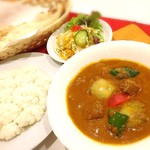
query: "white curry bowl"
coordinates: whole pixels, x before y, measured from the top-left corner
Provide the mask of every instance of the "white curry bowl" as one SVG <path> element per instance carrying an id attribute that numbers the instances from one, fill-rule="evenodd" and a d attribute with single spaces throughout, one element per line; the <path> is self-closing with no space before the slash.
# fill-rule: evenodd
<path id="1" fill-rule="evenodd" d="M 56 38 L 60 33 L 64 33 L 64 28 L 65 24 L 63 24 L 60 28 L 55 31 L 49 38 L 47 44 L 47 50 L 49 55 L 55 60 L 61 63 L 65 63 L 66 61 L 59 57 L 55 50 L 56 48 Z M 103 30 L 102 34 L 104 38 L 104 42 L 107 42 L 112 40 L 112 30 L 109 24 L 103 20 L 100 19 L 100 23 L 102 24 Z"/>
<path id="2" fill-rule="evenodd" d="M 150 137 L 147 137 L 140 141 L 129 144 L 118 145 L 106 144 L 99 142 L 94 141 L 82 133 L 76 126 L 73 122 L 68 113 L 66 101 L 66 92 L 67 87 L 70 82 L 80 71 L 83 68 L 94 62 L 98 62 L 102 59 L 109 59 L 116 58 L 140 63 L 150 68 L 150 45 L 144 43 L 132 41 L 113 41 L 95 45 L 90 47 L 85 50 L 78 53 L 68 60 L 58 71 L 53 79 L 49 90 L 47 103 L 47 107 L 48 117 L 53 130 L 55 134 L 58 138 L 64 145 L 67 149 L 72 150 L 129 150 L 140 150 L 142 149 L 147 150 L 149 146 L 150 141 Z"/>

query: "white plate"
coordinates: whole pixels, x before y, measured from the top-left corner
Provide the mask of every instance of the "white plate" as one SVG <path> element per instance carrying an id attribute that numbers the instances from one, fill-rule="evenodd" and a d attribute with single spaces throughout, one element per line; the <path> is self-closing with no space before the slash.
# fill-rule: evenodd
<path id="1" fill-rule="evenodd" d="M 47 112 L 46 113 L 43 117 L 40 122 L 38 122 L 20 135 L 15 138 L 11 140 L 6 142 L 2 141 L 0 141 L 0 149 L 7 150 L 12 150 L 10 149 L 19 150 L 17 149 L 23 150 L 27 150 L 32 149 L 36 146 L 48 136 L 52 130 L 52 129 L 48 121 Z M 16 68 L 27 65 L 33 65 L 38 67 L 44 72 L 49 75 L 51 79 L 52 79 L 56 72 L 60 67 L 60 64 L 57 63 L 52 60 L 49 55 L 41 53 L 34 52 L 32 53 L 26 53 L 17 55 L 11 58 L 0 62 L 0 71 L 7 70 L 9 70 L 15 67 Z"/>
<path id="2" fill-rule="evenodd" d="M 56 37 L 57 37 L 59 33 L 64 33 L 64 28 L 65 24 L 63 25 L 50 36 L 47 43 L 47 50 L 50 56 L 55 60 L 62 63 L 65 63 L 65 60 L 61 59 L 57 54 L 55 51 L 56 47 Z M 101 23 L 103 27 L 103 31 L 102 35 L 104 36 L 104 41 L 107 42 L 112 40 L 112 30 L 109 24 L 106 22 L 100 19 L 100 23 Z"/>
<path id="3" fill-rule="evenodd" d="M 140 141 L 130 144 L 119 144 L 121 145 L 106 144 L 94 141 L 82 133 L 76 126 L 73 122 L 69 115 L 67 106 L 66 99 L 67 88 L 69 84 L 81 70 L 90 64 L 96 63 L 102 59 L 120 59 L 124 60 L 133 61 L 144 65 L 150 68 L 150 45 L 141 42 L 129 41 L 112 41 L 92 46 L 88 48 L 84 51 L 81 51 L 80 54 L 78 53 L 72 57 L 61 67 L 54 77 L 49 90 L 48 94 L 47 111 L 49 120 L 53 129 L 53 131 L 58 138 L 65 147 L 70 150 L 141 150 L 141 149 L 145 150 L 149 149 L 150 136 Z M 93 52 L 94 49 L 94 54 Z M 59 95 L 58 93 L 59 90 Z"/>

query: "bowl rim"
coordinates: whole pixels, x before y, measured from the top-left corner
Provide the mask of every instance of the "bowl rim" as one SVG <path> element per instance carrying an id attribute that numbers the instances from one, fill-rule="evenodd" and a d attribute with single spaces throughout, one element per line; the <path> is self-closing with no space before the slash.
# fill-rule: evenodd
<path id="1" fill-rule="evenodd" d="M 90 150 L 92 149 L 97 150 L 101 149 L 106 150 L 115 150 L 113 149 L 120 150 L 120 148 L 123 150 L 141 150 L 141 147 L 146 148 L 150 140 L 150 137 L 144 138 L 144 139 L 134 143 L 122 145 L 114 145 L 97 142 L 91 139 L 85 135 L 77 128 L 69 117 L 67 110 L 66 101 L 66 91 L 65 89 L 73 77 L 79 72 L 81 68 L 93 62 L 97 62 L 100 58 L 105 59 L 111 58 L 113 55 L 115 59 L 116 57 L 114 52 L 120 52 L 116 54 L 120 59 L 124 59 L 142 63 L 150 68 L 150 63 L 149 59 L 150 53 L 150 45 L 142 42 L 130 41 L 119 41 L 112 41 L 92 46 L 82 51 L 75 55 L 71 58 L 59 69 L 51 83 L 50 88 L 48 94 L 47 106 L 48 118 L 54 132 L 58 138 L 68 149 L 73 150 L 84 150 L 82 149 Z M 95 53 L 93 53 L 93 49 L 95 49 Z M 136 55 L 139 57 L 135 58 L 135 56 Z M 134 55 L 131 55 L 131 51 Z M 105 58 L 102 57 L 105 56 Z M 59 90 L 59 95 L 58 93 Z"/>

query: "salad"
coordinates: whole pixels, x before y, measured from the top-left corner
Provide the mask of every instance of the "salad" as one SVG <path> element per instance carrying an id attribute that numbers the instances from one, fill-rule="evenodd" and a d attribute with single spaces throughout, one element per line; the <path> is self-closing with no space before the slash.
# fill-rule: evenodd
<path id="1" fill-rule="evenodd" d="M 102 34 L 103 33 L 103 29 L 102 25 L 99 20 L 100 16 L 101 16 L 99 12 L 92 12 L 90 15 L 80 14 L 76 17 L 71 19 L 70 21 L 65 24 L 64 29 L 64 33 L 60 33 L 56 38 L 56 48 L 55 50 L 58 55 L 63 59 L 66 60 L 71 57 L 78 52 L 85 48 L 98 43 L 104 42 L 104 38 Z"/>

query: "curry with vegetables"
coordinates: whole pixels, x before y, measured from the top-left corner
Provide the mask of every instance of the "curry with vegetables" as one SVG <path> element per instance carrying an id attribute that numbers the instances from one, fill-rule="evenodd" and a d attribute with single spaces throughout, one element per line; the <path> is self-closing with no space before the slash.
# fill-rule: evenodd
<path id="1" fill-rule="evenodd" d="M 102 60 L 99 62 L 91 64 L 80 71 L 77 75 L 70 83 L 67 90 L 67 100 L 68 112 L 74 123 L 85 135 L 97 141 L 105 143 L 114 144 L 126 144 L 138 141 L 149 136 L 150 134 L 150 75 L 150 69 L 140 64 L 133 62 L 124 60 L 114 59 L 109 59 L 107 60 Z"/>

